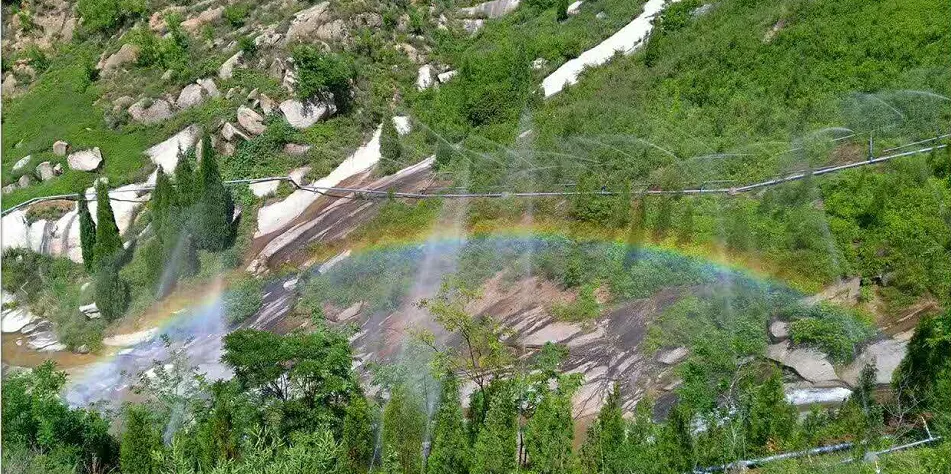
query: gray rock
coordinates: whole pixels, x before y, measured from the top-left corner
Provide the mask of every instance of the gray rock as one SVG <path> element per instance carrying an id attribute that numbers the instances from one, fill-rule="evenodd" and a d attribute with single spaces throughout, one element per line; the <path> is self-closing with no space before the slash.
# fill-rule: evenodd
<path id="1" fill-rule="evenodd" d="M 88 319 L 97 319 L 101 317 L 100 311 L 95 303 L 90 303 L 90 304 L 78 307 L 80 312 Z"/>
<path id="2" fill-rule="evenodd" d="M 164 99 L 153 100 L 151 104 L 147 106 L 149 99 L 142 99 L 129 107 L 128 111 L 133 120 L 141 124 L 150 125 L 156 124 L 164 121 L 172 116 L 171 105 Z"/>
<path id="3" fill-rule="evenodd" d="M 56 163 L 58 164 L 54 165 L 53 170 L 54 174 L 58 176 L 63 174 L 63 168 L 62 163 Z"/>
<path id="4" fill-rule="evenodd" d="M 405 53 L 412 62 L 417 64 L 421 64 L 425 61 L 425 57 L 419 53 L 417 49 L 411 45 L 407 43 L 400 43 L 396 45 L 396 49 L 400 51 Z"/>
<path id="5" fill-rule="evenodd" d="M 338 19 L 331 22 L 320 25 L 314 33 L 315 38 L 322 41 L 335 42 L 344 39 L 347 35 L 348 30 L 345 23 L 342 19 Z"/>
<path id="6" fill-rule="evenodd" d="M 195 17 L 190 18 L 182 22 L 181 26 L 184 30 L 194 34 L 204 25 L 216 22 L 222 18 L 224 9 L 223 5 L 200 12 L 200 14 Z"/>
<path id="7" fill-rule="evenodd" d="M 534 60 L 531 65 L 532 69 L 537 70 L 543 69 L 547 64 L 547 60 L 544 58 L 539 57 Z"/>
<path id="8" fill-rule="evenodd" d="M 243 140 L 248 140 L 248 137 L 228 121 L 223 126 L 221 132 L 222 137 L 229 142 L 233 141 L 237 138 Z"/>
<path id="9" fill-rule="evenodd" d="M 266 95 L 262 93 L 259 97 L 259 104 L 263 113 L 266 115 L 269 115 L 273 113 L 277 107 L 277 105 L 275 101 Z"/>
<path id="10" fill-rule="evenodd" d="M 0 94 L 5 97 L 11 96 L 15 94 L 17 90 L 18 81 L 12 73 L 8 73 L 4 78 L 2 84 L 0 87 Z"/>
<path id="11" fill-rule="evenodd" d="M 213 79 L 209 78 L 204 78 L 197 81 L 197 82 L 207 94 L 211 98 L 218 97 L 220 93 Z"/>
<path id="12" fill-rule="evenodd" d="M 269 76 L 276 80 L 283 80 L 285 73 L 285 62 L 280 58 L 274 58 L 268 67 L 267 71 Z"/>
<path id="13" fill-rule="evenodd" d="M 465 17 L 481 17 L 496 18 L 504 15 L 512 11 L 518 7 L 520 0 L 493 0 L 470 7 L 458 9 L 459 15 Z"/>
<path id="14" fill-rule="evenodd" d="M 359 14 L 354 17 L 353 22 L 354 26 L 358 27 L 373 28 L 378 28 L 382 26 L 382 16 L 377 13 L 370 12 L 368 13 L 363 13 Z"/>
<path id="15" fill-rule="evenodd" d="M 293 156 L 302 156 L 307 154 L 312 146 L 308 145 L 289 143 L 284 145 L 283 151 L 287 154 Z"/>
<path id="16" fill-rule="evenodd" d="M 37 175 L 41 181 L 46 181 L 53 178 L 55 174 L 53 166 L 49 161 L 44 161 L 37 166 L 35 170 Z"/>
<path id="17" fill-rule="evenodd" d="M 76 348 L 76 352 L 80 354 L 88 354 L 90 351 L 89 345 L 84 344 Z"/>
<path id="18" fill-rule="evenodd" d="M 245 106 L 240 106 L 237 111 L 237 120 L 240 125 L 251 134 L 258 135 L 262 134 L 266 129 L 263 123 L 264 118 L 252 109 Z"/>
<path id="19" fill-rule="evenodd" d="M 32 181 L 29 175 L 22 175 L 17 182 L 17 183 L 20 188 L 24 188 L 29 187 Z"/>
<path id="20" fill-rule="evenodd" d="M 463 29 L 470 35 L 477 33 L 485 24 L 485 19 L 463 19 L 462 22 Z"/>
<path id="21" fill-rule="evenodd" d="M 224 79 L 229 79 L 233 77 L 233 72 L 235 68 L 239 66 L 241 58 L 244 52 L 238 51 L 221 65 L 219 69 L 218 74 L 219 78 Z"/>
<path id="22" fill-rule="evenodd" d="M 885 339 L 868 345 L 857 358 L 842 371 L 842 379 L 852 386 L 857 386 L 861 371 L 868 363 L 874 363 L 876 367 L 876 383 L 883 385 L 892 382 L 892 376 L 907 352 L 907 341 L 891 339 Z"/>
<path id="23" fill-rule="evenodd" d="M 825 355 L 817 350 L 810 348 L 798 348 L 792 349 L 789 340 L 768 346 L 766 357 L 792 369 L 804 379 L 812 383 L 835 382 L 839 380 L 834 368 Z"/>
<path id="24" fill-rule="evenodd" d="M 72 153 L 67 156 L 67 161 L 70 168 L 74 170 L 85 171 L 91 171 L 95 170 L 99 167 L 103 160 L 100 150 L 97 146 L 93 148 L 79 151 Z"/>
<path id="25" fill-rule="evenodd" d="M 784 321 L 777 320 L 772 323 L 769 328 L 770 333 L 775 340 L 779 341 L 787 339 L 789 336 L 789 324 Z"/>
<path id="26" fill-rule="evenodd" d="M 53 150 L 54 155 L 59 156 L 66 156 L 68 149 L 68 143 L 61 140 L 57 140 L 53 145 L 52 152 Z"/>
<path id="27" fill-rule="evenodd" d="M 286 33 L 286 43 L 289 44 L 308 41 L 317 30 L 330 19 L 329 10 L 329 2 L 325 1 L 306 9 L 296 13 Z"/>
<path id="28" fill-rule="evenodd" d="M 196 84 L 190 84 L 183 88 L 176 101 L 176 104 L 179 109 L 185 109 L 193 106 L 198 105 L 204 101 L 205 97 L 204 89 L 199 84 L 195 83 Z"/>
<path id="29" fill-rule="evenodd" d="M 174 70 L 170 69 L 168 70 L 167 70 L 162 74 L 161 79 L 164 81 L 169 81 L 173 78 L 175 73 Z"/>
<path id="30" fill-rule="evenodd" d="M 685 347 L 678 347 L 673 349 L 659 353 L 656 359 L 660 362 L 667 365 L 673 365 L 678 363 L 685 359 L 689 354 L 689 350 Z"/>
<path id="31" fill-rule="evenodd" d="M 458 70 L 450 70 L 437 75 L 437 79 L 438 79 L 440 83 L 446 83 L 458 74 Z"/>
<path id="32" fill-rule="evenodd" d="M 27 155 L 19 160 L 13 165 L 12 170 L 16 171 L 21 169 L 28 165 L 32 157 L 31 155 Z"/>
<path id="33" fill-rule="evenodd" d="M 18 189 L 19 189 L 19 184 L 15 182 L 3 187 L 0 189 L 0 193 L 4 194 L 8 194 Z"/>
<path id="34" fill-rule="evenodd" d="M 596 19 L 601 20 L 605 20 L 609 17 L 607 15 L 604 11 L 600 11 L 600 12 L 596 14 Z"/>
<path id="35" fill-rule="evenodd" d="M 277 45 L 283 37 L 283 35 L 279 33 L 272 31 L 268 31 L 257 36 L 254 40 L 254 42 L 257 47 L 269 47 Z"/>
<path id="36" fill-rule="evenodd" d="M 421 91 L 426 89 L 430 87 L 434 84 L 434 70 L 432 66 L 427 64 L 420 67 L 418 71 L 417 84 L 416 82 L 417 89 Z"/>
<path id="37" fill-rule="evenodd" d="M 130 43 L 126 43 L 116 52 L 98 63 L 97 67 L 100 71 L 100 76 L 107 77 L 113 75 L 126 65 L 132 63 L 138 59 L 140 50 L 139 46 Z"/>
<path id="38" fill-rule="evenodd" d="M 290 99 L 282 102 L 279 107 L 288 123 L 293 127 L 297 129 L 305 129 L 326 118 L 332 115 L 336 112 L 336 108 L 334 104 L 327 104 L 320 102 L 308 102 L 304 103 L 298 100 Z"/>

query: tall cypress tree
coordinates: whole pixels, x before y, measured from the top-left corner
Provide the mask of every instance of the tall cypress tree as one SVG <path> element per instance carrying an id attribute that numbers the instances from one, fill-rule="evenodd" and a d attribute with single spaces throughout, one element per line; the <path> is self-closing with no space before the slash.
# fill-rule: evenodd
<path id="1" fill-rule="evenodd" d="M 128 284 L 119 277 L 117 259 L 113 258 L 99 259 L 98 268 L 95 278 L 95 285 L 94 300 L 103 317 L 108 321 L 116 320 L 124 313 L 128 306 L 129 298 Z"/>
<path id="2" fill-rule="evenodd" d="M 369 405 L 363 395 L 353 398 L 347 407 L 344 418 L 341 439 L 342 466 L 345 473 L 354 474 L 367 472 L 373 454 L 375 441 L 372 428 L 373 419 Z"/>
<path id="3" fill-rule="evenodd" d="M 625 429 L 621 404 L 619 387 L 616 383 L 613 390 L 609 395 L 594 424 L 589 428 L 585 442 L 582 447 L 581 456 L 587 472 L 618 473 L 622 471 L 623 466 L 621 449 L 625 440 Z"/>
<path id="4" fill-rule="evenodd" d="M 96 240 L 94 248 L 94 259 L 97 266 L 107 261 L 111 264 L 116 263 L 118 257 L 123 248 L 122 240 L 118 229 L 110 202 L 107 187 L 101 180 L 96 186 L 97 202 L 97 213 Z"/>
<path id="5" fill-rule="evenodd" d="M 427 473 L 432 474 L 463 474 L 468 472 L 469 449 L 468 442 L 468 435 L 465 425 L 459 395 L 458 383 L 454 374 L 449 370 L 443 380 L 441 395 L 433 421 L 433 428 L 429 456 L 427 462 Z"/>
<path id="6" fill-rule="evenodd" d="M 84 265 L 87 272 L 91 272 L 94 268 L 96 233 L 96 225 L 89 210 L 85 194 L 82 192 L 77 193 L 78 210 L 80 222 L 80 240 Z"/>
<path id="7" fill-rule="evenodd" d="M 387 459 L 395 454 L 402 472 L 407 473 L 419 473 L 422 469 L 422 445 L 426 419 L 418 401 L 404 385 L 399 385 L 393 389 L 390 399 L 386 406 L 383 416 L 383 458 Z"/>
<path id="8" fill-rule="evenodd" d="M 154 460 L 152 455 L 153 451 L 161 449 L 162 443 L 160 434 L 155 426 L 151 413 L 142 405 L 133 405 L 126 408 L 125 425 L 120 447 L 120 461 L 121 471 L 126 474 L 150 474 L 159 472 L 159 467 Z"/>
<path id="9" fill-rule="evenodd" d="M 402 148 L 399 134 L 393 122 L 393 116 L 388 114 L 383 120 L 380 141 L 380 148 L 383 161 L 381 164 L 381 169 L 384 174 L 391 174 L 397 171 L 401 168 L 402 159 Z"/>
<path id="10" fill-rule="evenodd" d="M 223 250 L 232 240 L 233 233 L 232 218 L 234 210 L 234 204 L 230 192 L 225 188 L 217 166 L 216 157 L 209 140 L 205 138 L 202 142 L 203 149 L 198 175 L 200 182 L 201 198 L 198 204 L 199 208 L 198 216 L 199 220 L 196 231 L 196 235 L 200 248 L 215 251 Z"/>
<path id="11" fill-rule="evenodd" d="M 515 471 L 516 465 L 517 434 L 516 409 L 511 393 L 511 389 L 507 387 L 493 394 L 483 428 L 479 431 L 473 451 L 473 457 L 470 472 L 476 474 L 507 474 Z"/>
<path id="12" fill-rule="evenodd" d="M 194 153 L 186 153 L 180 151 L 177 164 L 174 172 L 178 204 L 184 208 L 188 208 L 197 203 L 200 197 L 200 187 L 196 180 L 197 177 L 191 164 L 194 157 Z"/>
<path id="13" fill-rule="evenodd" d="M 570 393 L 566 393 L 560 389 L 553 391 L 546 391 L 527 426 L 525 442 L 529 461 L 533 472 L 541 474 L 559 474 L 573 471 L 575 461 L 572 451 L 572 444 L 574 428 L 571 410 Z"/>

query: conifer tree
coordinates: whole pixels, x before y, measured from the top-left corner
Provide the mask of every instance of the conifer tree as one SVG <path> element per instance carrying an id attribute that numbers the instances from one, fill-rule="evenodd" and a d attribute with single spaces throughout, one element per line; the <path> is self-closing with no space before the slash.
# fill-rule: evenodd
<path id="1" fill-rule="evenodd" d="M 77 196 L 79 218 L 80 220 L 80 239 L 83 261 L 85 269 L 89 272 L 94 270 L 96 234 L 96 225 L 89 210 L 85 194 L 80 191 Z"/>
<path id="2" fill-rule="evenodd" d="M 507 474 L 515 471 L 517 442 L 516 408 L 509 389 L 506 387 L 495 392 L 489 401 L 490 407 L 485 419 L 484 425 L 477 436 L 474 448 L 470 472 L 474 474 Z"/>
<path id="3" fill-rule="evenodd" d="M 558 21 L 565 21 L 568 17 L 568 13 L 567 11 L 569 6 L 569 0 L 557 0 L 555 5 L 556 11 L 556 17 Z"/>
<path id="4" fill-rule="evenodd" d="M 585 443 L 582 447 L 581 456 L 586 472 L 617 473 L 622 471 L 622 449 L 625 439 L 625 428 L 622 411 L 619 386 L 615 383 L 614 390 L 610 393 L 595 422 L 589 427 Z"/>
<path id="5" fill-rule="evenodd" d="M 380 141 L 380 149 L 383 160 L 381 168 L 384 174 L 391 174 L 399 170 L 402 159 L 402 148 L 399 134 L 393 122 L 393 116 L 389 114 L 383 119 Z"/>
<path id="6" fill-rule="evenodd" d="M 187 153 L 180 152 L 177 164 L 175 170 L 175 188 L 177 195 L 178 204 L 182 207 L 187 209 L 197 203 L 200 197 L 200 185 L 191 163 L 194 157 L 194 152 Z"/>
<path id="7" fill-rule="evenodd" d="M 574 427 L 572 416 L 570 394 L 565 392 L 559 386 L 558 390 L 548 390 L 542 396 L 541 400 L 528 424 L 525 435 L 525 442 L 529 461 L 533 472 L 541 474 L 558 474 L 572 472 L 575 467 L 575 460 L 572 450 Z"/>
<path id="8" fill-rule="evenodd" d="M 391 397 L 385 408 L 383 416 L 383 431 L 382 438 L 384 449 L 383 455 L 385 459 L 395 455 L 402 473 L 419 473 L 422 469 L 422 447 L 426 418 L 418 401 L 405 385 L 400 384 L 392 390 Z"/>
<path id="9" fill-rule="evenodd" d="M 230 192 L 225 188 L 217 166 L 216 157 L 209 140 L 205 139 L 202 143 L 202 158 L 200 163 L 198 176 L 201 196 L 198 205 L 198 221 L 195 234 L 200 248 L 213 251 L 223 250 L 231 241 L 233 234 L 232 218 L 234 210 L 234 204 Z"/>
<path id="10" fill-rule="evenodd" d="M 160 434 L 155 426 L 151 413 L 142 405 L 131 405 L 126 409 L 124 430 L 120 446 L 120 466 L 123 474 L 150 474 L 159 472 L 160 467 L 154 461 L 153 452 L 161 449 L 162 443 Z"/>
<path id="11" fill-rule="evenodd" d="M 752 389 L 749 412 L 746 418 L 747 426 L 747 442 L 753 448 L 764 454 L 771 451 L 770 447 L 781 447 L 784 441 L 791 435 L 791 431 L 796 425 L 796 409 L 786 401 L 781 375 L 778 371 L 774 371 L 765 382 Z"/>
<path id="12" fill-rule="evenodd" d="M 119 254 L 123 249 L 122 241 L 111 206 L 107 189 L 105 184 L 101 181 L 96 185 L 97 203 L 97 211 L 96 242 L 94 248 L 94 259 L 97 267 L 107 261 L 113 264 L 117 262 Z"/>
<path id="13" fill-rule="evenodd" d="M 354 474 L 367 472 L 371 460 L 373 456 L 373 450 L 375 442 L 373 435 L 373 418 L 368 404 L 365 397 L 359 396 L 353 398 L 347 408 L 344 416 L 341 440 L 342 465 L 345 473 Z"/>
<path id="14" fill-rule="evenodd" d="M 171 228 L 175 219 L 173 214 L 176 212 L 177 199 L 176 195 L 177 191 L 170 178 L 160 168 L 157 172 L 155 188 L 154 188 L 151 201 L 152 221 L 155 233 L 159 238 L 164 240 L 171 232 Z"/>
<path id="15" fill-rule="evenodd" d="M 459 395 L 458 383 L 456 377 L 451 371 L 447 371 L 442 382 L 441 396 L 434 415 L 429 457 L 427 461 L 427 472 L 431 474 L 463 474 L 468 472 L 469 449 L 468 442 L 468 436 L 465 425 Z"/>
<path id="16" fill-rule="evenodd" d="M 94 302 L 102 315 L 107 321 L 113 321 L 119 318 L 127 309 L 129 300 L 129 291 L 127 283 L 119 277 L 118 266 L 114 258 L 99 259 L 98 268 L 95 278 Z"/>

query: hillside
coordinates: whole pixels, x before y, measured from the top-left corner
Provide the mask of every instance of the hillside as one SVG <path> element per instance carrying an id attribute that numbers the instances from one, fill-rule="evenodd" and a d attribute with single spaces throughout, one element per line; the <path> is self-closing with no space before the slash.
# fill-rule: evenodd
<path id="1" fill-rule="evenodd" d="M 624 472 L 947 472 L 951 410 L 951 171 L 951 4 L 939 1 L 565 0 L 328 0 L 206 0 L 185 4 L 162 0 L 35 0 L 3 3 L 2 199 L 3 463 L 25 472 L 619 473 Z"/>

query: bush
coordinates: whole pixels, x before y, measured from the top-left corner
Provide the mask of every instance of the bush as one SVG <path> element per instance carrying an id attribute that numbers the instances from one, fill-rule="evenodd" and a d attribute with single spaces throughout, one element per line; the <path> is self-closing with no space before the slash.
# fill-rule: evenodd
<path id="1" fill-rule="evenodd" d="M 556 303 L 552 305 L 552 314 L 559 320 L 573 322 L 587 321 L 596 318 L 600 315 L 600 306 L 595 297 L 594 293 L 595 285 L 589 283 L 582 286 L 575 300 L 568 303 Z"/>
<path id="2" fill-rule="evenodd" d="M 232 27 L 239 27 L 243 26 L 247 17 L 250 12 L 250 6 L 245 3 L 235 3 L 237 4 L 228 5 L 223 12 L 223 16 Z"/>
<path id="3" fill-rule="evenodd" d="M 812 346 L 828 354 L 835 362 L 846 362 L 852 359 L 857 353 L 859 346 L 874 335 L 873 327 L 867 318 L 855 312 L 842 308 L 826 304 L 819 304 L 809 308 L 800 308 L 795 311 L 794 319 L 790 325 L 790 334 L 794 343 Z"/>
<path id="4" fill-rule="evenodd" d="M 240 281 L 229 289 L 225 295 L 223 303 L 226 317 L 229 323 L 236 324 L 243 322 L 256 313 L 261 307 L 263 300 L 262 289 L 263 291 L 263 284 L 260 280 L 250 277 Z"/>
<path id="5" fill-rule="evenodd" d="M 315 98 L 328 102 L 334 102 L 339 110 L 345 111 L 349 107 L 351 83 L 356 74 L 351 59 L 339 54 L 328 54 L 322 53 L 312 46 L 303 45 L 298 47 L 294 50 L 293 55 L 298 77 L 297 90 L 299 98 L 303 100 Z"/>
<path id="6" fill-rule="evenodd" d="M 110 322 L 115 320 L 122 316 L 128 307 L 130 296 L 129 288 L 126 282 L 119 277 L 118 266 L 114 258 L 102 262 L 95 276 L 95 287 L 94 300 L 103 317 Z"/>
<path id="7" fill-rule="evenodd" d="M 109 32 L 143 15 L 146 11 L 146 2 L 142 0 L 79 0 L 77 8 L 84 27 L 93 32 Z"/>

